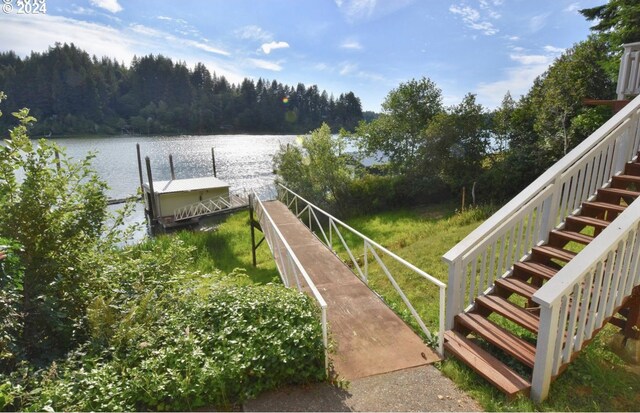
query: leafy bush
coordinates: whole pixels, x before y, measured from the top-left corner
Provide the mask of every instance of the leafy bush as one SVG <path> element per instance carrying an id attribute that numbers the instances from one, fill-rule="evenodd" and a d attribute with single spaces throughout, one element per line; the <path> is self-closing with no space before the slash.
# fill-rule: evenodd
<path id="1" fill-rule="evenodd" d="M 152 300 L 145 296 L 137 302 L 134 311 L 117 326 L 111 346 L 101 351 L 84 348 L 75 352 L 67 361 L 40 372 L 25 393 L 34 395 L 21 408 L 31 410 L 45 409 L 86 411 L 159 410 L 189 410 L 204 406 L 228 407 L 283 384 L 316 381 L 325 378 L 321 326 L 318 320 L 318 310 L 308 297 L 295 291 L 272 285 L 228 287 L 237 277 L 242 285 L 243 274 L 239 272 L 220 278 L 206 294 L 194 294 L 201 284 L 201 280 L 189 282 Z"/>
<path id="2" fill-rule="evenodd" d="M 6 260 L 0 261 L 0 371 L 7 371 L 12 368 L 20 352 L 19 340 L 22 329 L 22 318 L 19 310 L 20 306 L 21 290 L 23 270 L 17 257 L 16 252 L 20 251 L 20 246 L 8 239 L 0 237 L 0 251 L 5 251 L 7 254 Z M 0 395 L 0 408 L 2 408 L 3 401 Z M 0 392 L 3 391 L 2 383 L 0 383 Z"/>
<path id="3" fill-rule="evenodd" d="M 26 108 L 15 114 L 20 122 L 0 151 L 0 243 L 11 247 L 0 273 L 0 410 L 188 410 L 203 406 L 231 406 L 277 385 L 324 379 L 324 351 L 318 311 L 309 296 L 278 286 L 252 286 L 249 278 L 241 269 L 225 274 L 211 268 L 212 275 L 192 271 L 195 248 L 175 237 L 148 241 L 131 247 L 121 247 L 128 231 L 117 230 L 127 210 L 114 218 L 112 227 L 107 229 L 105 185 L 90 167 L 90 157 L 76 163 L 66 157 L 63 149 L 43 140 L 36 146 L 28 139 L 27 128 L 34 120 Z"/>
<path id="4" fill-rule="evenodd" d="M 62 354 L 82 339 L 80 324 L 93 291 L 92 279 L 80 270 L 84 255 L 94 253 L 100 244 L 107 214 L 105 189 L 106 185 L 90 167 L 90 156 L 77 163 L 66 157 L 63 149 L 42 139 L 36 146 L 28 138 L 27 129 L 35 120 L 25 108 L 14 114 L 20 124 L 10 131 L 10 137 L 0 149 L 0 235 L 14 240 L 24 246 L 16 252 L 24 268 L 22 275 L 13 281 L 20 283 L 20 308 L 16 310 L 23 314 L 23 326 L 20 340 L 25 354 L 32 359 L 48 359 Z"/>

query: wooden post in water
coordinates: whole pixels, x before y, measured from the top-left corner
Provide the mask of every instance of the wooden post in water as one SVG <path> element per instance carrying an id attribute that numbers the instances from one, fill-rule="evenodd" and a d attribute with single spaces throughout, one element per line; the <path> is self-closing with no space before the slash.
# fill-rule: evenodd
<path id="1" fill-rule="evenodd" d="M 137 160 L 138 164 L 139 179 L 140 183 L 140 188 L 142 196 L 144 196 L 143 179 L 142 167 L 141 158 L 140 147 L 139 143 L 136 143 Z"/>
<path id="2" fill-rule="evenodd" d="M 217 177 L 216 166 L 215 155 L 214 151 L 214 147 L 212 147 L 211 150 L 212 159 L 213 173 L 214 177 Z"/>
<path id="3" fill-rule="evenodd" d="M 149 185 L 150 191 L 149 201 L 150 211 L 150 215 L 152 221 L 156 218 L 155 203 L 154 191 L 150 160 L 148 156 L 145 159 Z"/>
<path id="4" fill-rule="evenodd" d="M 174 180 L 176 179 L 175 175 L 173 159 L 172 154 L 169 154 L 169 162 L 171 177 L 172 180 Z"/>
<path id="5" fill-rule="evenodd" d="M 56 147 L 55 151 L 56 167 L 58 172 L 60 171 L 61 167 L 60 159 L 60 155 L 58 150 Z"/>
<path id="6" fill-rule="evenodd" d="M 257 265 L 256 253 L 255 236 L 254 216 L 253 205 L 253 194 L 249 194 L 249 212 L 251 232 L 252 254 L 253 266 L 256 267 Z"/>

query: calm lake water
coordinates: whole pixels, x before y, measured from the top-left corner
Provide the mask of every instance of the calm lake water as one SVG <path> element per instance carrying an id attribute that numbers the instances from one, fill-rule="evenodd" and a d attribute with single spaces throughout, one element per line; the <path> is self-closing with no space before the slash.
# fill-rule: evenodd
<path id="1" fill-rule="evenodd" d="M 90 152 L 97 152 L 92 162 L 93 166 L 110 187 L 108 194 L 108 198 L 122 198 L 135 194 L 139 187 L 139 182 L 136 152 L 136 143 L 140 143 L 144 179 L 146 183 L 146 170 L 144 164 L 144 157 L 149 156 L 154 181 L 171 179 L 168 157 L 172 154 L 176 178 L 192 178 L 212 175 L 211 147 L 215 148 L 217 176 L 231 185 L 231 191 L 252 190 L 265 191 L 267 187 L 272 186 L 275 178 L 272 158 L 282 144 L 295 143 L 297 137 L 286 135 L 213 135 L 209 136 L 156 136 L 134 137 L 130 136 L 67 138 L 54 139 L 58 144 L 67 148 L 67 154 L 78 160 Z M 139 206 L 130 222 L 145 222 L 143 207 Z"/>

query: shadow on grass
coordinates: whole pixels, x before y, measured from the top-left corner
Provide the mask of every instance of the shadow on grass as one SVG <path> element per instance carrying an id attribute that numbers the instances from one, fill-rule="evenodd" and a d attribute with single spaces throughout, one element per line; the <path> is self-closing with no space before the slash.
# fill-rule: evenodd
<path id="1" fill-rule="evenodd" d="M 252 261 L 250 228 L 247 212 L 239 212 L 225 217 L 219 217 L 214 221 L 207 221 L 208 231 L 181 231 L 176 235 L 186 243 L 195 247 L 194 256 L 194 270 L 208 272 L 217 269 L 229 273 L 238 268 L 244 268 L 252 281 L 261 284 L 272 282 L 279 282 L 280 279 L 268 246 L 265 240 L 257 250 L 257 267 L 254 267 Z M 262 239 L 261 231 L 256 231 L 256 243 Z"/>

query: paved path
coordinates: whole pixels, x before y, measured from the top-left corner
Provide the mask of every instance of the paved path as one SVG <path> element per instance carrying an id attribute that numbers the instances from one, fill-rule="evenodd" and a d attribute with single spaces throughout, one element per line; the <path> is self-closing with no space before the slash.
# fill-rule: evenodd
<path id="1" fill-rule="evenodd" d="M 428 365 L 354 380 L 343 390 L 325 383 L 303 386 L 291 386 L 263 394 L 256 399 L 246 402 L 243 407 L 243 411 L 387 411 L 391 412 L 406 411 L 483 411 L 478 403 L 459 389 L 439 371 L 432 366 Z"/>
<path id="2" fill-rule="evenodd" d="M 279 201 L 264 202 L 265 208 L 276 224 L 327 303 L 327 315 L 331 337 L 336 342 L 336 351 L 332 358 L 336 373 L 341 377 L 350 380 L 424 365 L 439 360 L 438 355 L 430 348 L 371 290 L 334 254 L 323 244 Z"/>

